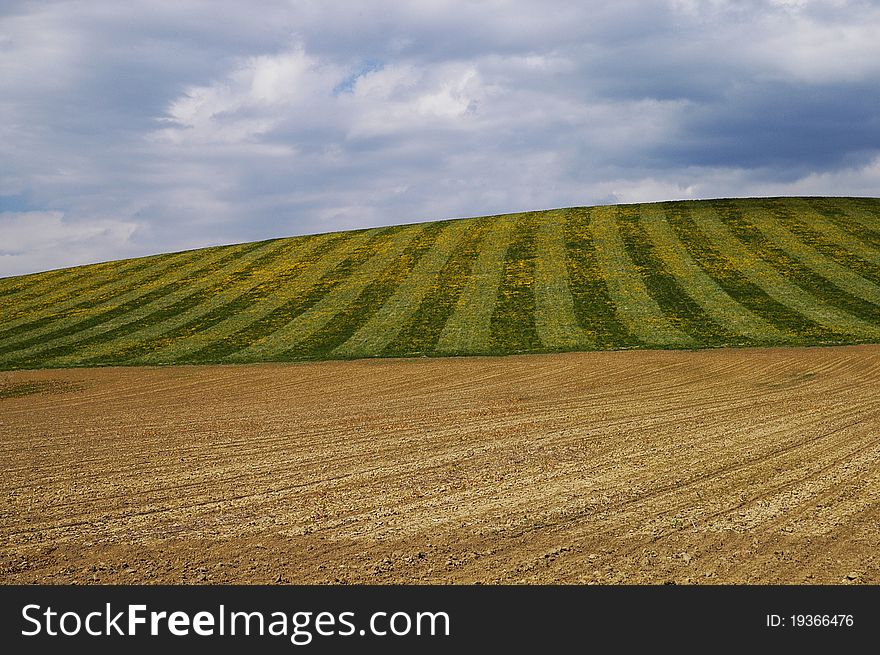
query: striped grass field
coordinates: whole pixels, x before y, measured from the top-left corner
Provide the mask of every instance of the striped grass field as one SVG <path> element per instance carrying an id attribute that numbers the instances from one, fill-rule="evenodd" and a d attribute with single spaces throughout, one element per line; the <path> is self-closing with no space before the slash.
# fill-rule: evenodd
<path id="1" fill-rule="evenodd" d="M 0 369 L 116 365 L 209 363 L 540 352 L 642 348 L 701 348 L 731 346 L 810 345 L 880 342 L 880 198 L 766 198 L 676 202 L 573 208 L 387 227 L 208 248 L 0 279 Z"/>

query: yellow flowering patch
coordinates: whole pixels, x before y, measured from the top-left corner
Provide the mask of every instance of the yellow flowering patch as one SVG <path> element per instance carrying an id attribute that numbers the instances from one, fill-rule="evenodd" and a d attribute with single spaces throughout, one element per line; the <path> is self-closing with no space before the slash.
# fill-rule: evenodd
<path id="1" fill-rule="evenodd" d="M 491 340 L 491 319 L 501 278 L 504 258 L 515 228 L 517 216 L 506 216 L 495 219 L 494 224 L 481 245 L 481 250 L 454 310 L 441 333 L 437 345 L 437 350 L 441 352 L 459 352 L 463 353 L 486 350 Z"/>

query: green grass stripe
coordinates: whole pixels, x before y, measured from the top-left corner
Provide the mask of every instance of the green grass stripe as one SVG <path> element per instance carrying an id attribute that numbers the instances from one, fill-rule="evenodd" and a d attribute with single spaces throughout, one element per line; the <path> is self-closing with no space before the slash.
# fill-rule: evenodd
<path id="1" fill-rule="evenodd" d="M 663 203 L 667 221 L 691 257 L 725 292 L 746 308 L 781 331 L 785 338 L 779 343 L 804 344 L 809 342 L 824 343 L 837 336 L 833 332 L 772 298 L 759 286 L 753 283 L 737 266 L 727 253 L 718 249 L 698 227 L 691 214 L 694 200 Z"/>
<path id="2" fill-rule="evenodd" d="M 481 243 L 481 249 L 454 309 L 440 333 L 436 349 L 438 353 L 461 353 L 486 351 L 491 345 L 491 322 L 499 286 L 502 278 L 505 255 L 511 239 L 517 217 L 516 215 L 492 217 L 489 232 Z"/>
<path id="3" fill-rule="evenodd" d="M 17 295 L 20 300 L 31 295 L 27 292 L 45 284 L 51 286 L 59 285 L 63 286 L 80 273 L 84 267 L 73 267 L 75 268 L 58 269 L 42 272 L 10 277 L 0 278 L 0 303 L 5 303 L 5 296 Z"/>
<path id="4" fill-rule="evenodd" d="M 56 275 L 37 276 L 31 281 L 24 285 L 12 289 L 0 299 L 0 315 L 11 317 L 27 313 L 33 306 L 56 303 L 80 289 L 95 284 L 95 275 L 107 271 L 112 271 L 120 262 L 107 262 L 88 266 L 84 266 L 56 271 Z M 128 262 L 133 260 L 122 260 Z"/>
<path id="5" fill-rule="evenodd" d="M 16 312 L 10 318 L 18 317 L 36 319 L 74 308 L 88 307 L 94 298 L 105 298 L 113 295 L 133 276 L 148 272 L 151 268 L 162 266 L 168 258 L 177 255 L 188 255 L 199 251 L 190 250 L 179 253 L 161 254 L 138 258 L 118 260 L 73 268 L 78 273 L 76 278 L 66 279 L 62 287 L 61 281 L 51 281 L 38 286 L 29 293 L 16 300 Z"/>
<path id="6" fill-rule="evenodd" d="M 760 287 L 776 301 L 785 305 L 840 336 L 855 335 L 862 337 L 880 337 L 880 328 L 826 303 L 790 281 L 774 267 L 752 252 L 731 230 L 720 218 L 715 207 L 700 203 L 691 209 L 691 215 L 700 228 L 713 244 L 720 250 L 755 284 Z"/>
<path id="7" fill-rule="evenodd" d="M 335 356 L 351 357 L 373 355 L 381 352 L 397 337 L 420 307 L 420 303 L 438 281 L 441 271 L 470 225 L 462 220 L 449 223 L 438 236 L 433 246 L 424 256 L 420 258 L 410 274 L 375 314 L 345 342 L 333 351 Z"/>
<path id="8" fill-rule="evenodd" d="M 871 237 L 870 241 L 876 246 L 880 248 L 880 199 L 872 198 L 859 198 L 853 199 L 842 208 L 847 217 L 859 224 Z"/>
<path id="9" fill-rule="evenodd" d="M 752 202 L 737 202 L 736 205 L 752 224 L 758 228 L 768 239 L 772 241 L 788 254 L 815 273 L 821 276 L 843 291 L 880 307 L 880 288 L 871 282 L 822 254 L 789 230 L 765 208 L 757 206 Z"/>
<path id="10" fill-rule="evenodd" d="M 564 230 L 567 257 L 565 262 L 577 321 L 586 336 L 594 341 L 598 349 L 608 349 L 622 347 L 637 347 L 645 345 L 629 332 L 617 317 L 614 304 L 602 277 L 589 225 L 590 221 L 590 209 L 585 207 L 566 209 L 567 214 Z"/>
<path id="11" fill-rule="evenodd" d="M 279 354 L 280 358 L 287 360 L 347 358 L 353 356 L 335 352 L 337 348 L 347 341 L 384 305 L 411 274 L 418 261 L 428 253 L 434 244 L 444 224 L 437 222 L 422 225 L 423 228 L 399 256 L 388 263 L 353 300 L 336 313 L 329 322 L 303 340 Z"/>
<path id="12" fill-rule="evenodd" d="M 633 335 L 646 344 L 667 347 L 689 347 L 695 344 L 692 338 L 674 326 L 648 291 L 642 278 L 629 255 L 616 225 L 617 207 L 599 207 L 592 209 L 589 227 L 596 247 L 597 262 L 620 320 Z"/>
<path id="13" fill-rule="evenodd" d="M 198 257 L 198 250 L 183 253 L 117 261 L 86 267 L 76 278 L 61 286 L 56 282 L 45 282 L 26 297 L 11 296 L 3 302 L 2 315 L 4 319 L 0 328 L 0 340 L 10 336 L 11 331 L 23 326 L 33 329 L 59 317 L 88 310 L 97 302 L 113 296 L 121 289 L 131 287 L 137 279 L 145 279 L 158 270 L 166 268 L 170 257 Z"/>
<path id="14" fill-rule="evenodd" d="M 535 319 L 536 309 L 534 290 L 536 259 L 535 254 L 537 227 L 536 213 L 521 213 L 505 256 L 503 271 L 491 320 L 491 343 L 489 353 L 509 353 L 536 352 L 541 350 L 541 343 L 537 331 Z"/>
<path id="15" fill-rule="evenodd" d="M 281 240 L 261 241 L 259 247 L 242 254 L 211 274 L 198 279 L 187 288 L 188 293 L 177 295 L 172 303 L 166 304 L 164 298 L 153 305 L 156 310 L 139 321 L 130 322 L 114 330 L 111 338 L 102 338 L 99 343 L 92 341 L 84 364 L 124 361 L 141 353 L 150 351 L 154 340 L 161 339 L 169 332 L 189 322 L 195 317 L 209 312 L 213 309 L 235 299 L 246 285 L 255 283 L 248 275 L 258 263 L 270 260 L 285 248 L 286 242 Z"/>
<path id="16" fill-rule="evenodd" d="M 664 266 L 644 228 L 641 218 L 641 206 L 632 204 L 624 204 L 617 207 L 617 229 L 629 256 L 649 295 L 656 303 L 671 325 L 691 338 L 697 346 L 747 345 L 750 341 L 730 330 L 725 325 L 716 322 L 701 306 L 688 295 L 675 276 Z"/>
<path id="17" fill-rule="evenodd" d="M 204 257 L 204 253 L 196 250 L 164 256 L 145 262 L 133 273 L 130 269 L 127 275 L 121 274 L 113 283 L 105 283 L 90 294 L 84 294 L 73 300 L 55 305 L 41 312 L 34 312 L 32 316 L 42 316 L 32 321 L 24 319 L 11 322 L 0 334 L 0 354 L 25 347 L 67 334 L 78 326 L 89 326 L 100 320 L 105 312 L 118 310 L 120 305 L 145 293 L 144 289 L 176 267 L 189 262 L 195 262 Z"/>
<path id="18" fill-rule="evenodd" d="M 51 336 L 39 340 L 30 346 L 2 356 L 3 361 L 25 364 L 33 362 L 36 355 L 40 355 L 39 360 L 53 366 L 78 363 L 93 356 L 92 345 L 112 339 L 121 332 L 127 332 L 127 329 L 189 294 L 194 287 L 210 283 L 211 276 L 204 273 L 215 273 L 215 265 L 221 266 L 228 260 L 236 260 L 259 244 L 250 243 L 236 246 L 215 248 L 191 258 L 145 285 L 111 301 L 106 306 L 107 310 L 67 325 L 58 326 Z"/>
<path id="19" fill-rule="evenodd" d="M 141 340 L 156 336 L 164 330 L 166 320 L 185 314 L 204 301 L 206 295 L 220 292 L 226 284 L 231 284 L 241 271 L 276 245 L 277 240 L 250 243 L 225 254 L 222 258 L 213 260 L 191 273 L 183 280 L 165 288 L 163 293 L 129 310 L 124 316 L 116 318 L 109 324 L 95 327 L 86 339 L 76 341 L 63 353 L 54 352 L 53 366 L 76 364 L 121 364 L 127 358 L 127 349 Z"/>
<path id="20" fill-rule="evenodd" d="M 862 229 L 849 230 L 843 229 L 834 224 L 833 220 L 846 224 L 846 218 L 853 215 L 850 203 L 835 203 L 829 207 L 829 203 L 810 202 L 804 199 L 791 199 L 784 202 L 791 215 L 796 216 L 800 224 L 805 226 L 838 248 L 876 266 L 880 266 L 880 237 L 873 243 L 871 234 Z"/>
<path id="21" fill-rule="evenodd" d="M 857 199 L 817 198 L 800 198 L 791 200 L 803 202 L 800 207 L 809 208 L 823 216 L 827 221 L 840 230 L 843 237 L 842 243 L 859 243 L 859 247 L 869 246 L 875 250 L 880 250 L 880 230 L 873 229 L 860 220 L 854 218 L 860 214 L 847 211 L 857 206 L 859 212 L 865 211 L 871 205 L 865 205 Z M 875 252 L 868 256 L 873 259 Z M 848 240 L 854 238 L 855 242 Z"/>
<path id="22" fill-rule="evenodd" d="M 436 345 L 440 334 L 453 312 L 480 252 L 480 246 L 494 219 L 488 218 L 462 219 L 467 226 L 467 231 L 440 271 L 436 283 L 431 286 L 420 302 L 416 311 L 394 340 L 387 344 L 381 353 L 385 356 L 407 356 L 436 354 Z"/>
<path id="23" fill-rule="evenodd" d="M 713 322 L 737 334 L 759 342 L 770 340 L 776 341 L 783 337 L 783 333 L 730 296 L 691 256 L 668 222 L 662 204 L 646 204 L 641 206 L 641 223 L 664 269 L 668 271 L 692 300 L 700 305 Z"/>
<path id="24" fill-rule="evenodd" d="M 290 350 L 327 325 L 340 312 L 344 311 L 383 271 L 387 266 L 403 254 L 409 244 L 426 226 L 422 224 L 402 228 L 392 235 L 388 243 L 383 245 L 367 262 L 349 275 L 335 288 L 315 304 L 272 333 L 257 340 L 249 346 L 227 357 L 228 361 L 264 360 Z"/>
<path id="25" fill-rule="evenodd" d="M 571 293 L 566 259 L 567 255 L 565 233 L 566 218 L 569 211 L 556 210 L 541 214 L 536 240 L 537 252 L 534 287 L 535 301 L 535 327 L 542 345 L 553 350 L 565 350 L 579 347 L 593 349 L 596 345 L 596 341 L 579 326 L 574 307 L 574 300 Z"/>
<path id="26" fill-rule="evenodd" d="M 733 235 L 741 241 L 753 254 L 772 266 L 790 283 L 800 288 L 827 305 L 880 327 L 880 307 L 848 292 L 836 286 L 826 278 L 812 270 L 786 250 L 778 243 L 766 235 L 733 200 L 719 200 L 712 204 Z M 783 213 L 777 208 L 774 213 Z"/>
<path id="27" fill-rule="evenodd" d="M 793 199 L 783 198 L 770 200 L 765 203 L 756 203 L 757 206 L 766 208 L 799 239 L 814 248 L 824 256 L 875 284 L 880 286 L 880 264 L 872 262 L 858 256 L 816 227 L 837 221 L 822 211 L 812 199 Z M 844 237 L 859 240 L 859 236 L 845 231 Z M 841 201 L 831 211 L 842 213 L 840 209 Z M 840 229 L 832 224 L 832 229 Z M 876 251 L 880 255 L 880 247 Z"/>
<path id="28" fill-rule="evenodd" d="M 229 316 L 223 321 L 189 339 L 183 352 L 178 348 L 165 355 L 180 354 L 173 362 L 214 363 L 223 361 L 227 356 L 248 347 L 260 338 L 272 334 L 298 315 L 316 303 L 342 282 L 348 274 L 366 261 L 373 253 L 376 246 L 391 237 L 391 228 L 375 228 L 370 230 L 337 234 L 338 239 L 325 244 L 311 257 L 296 263 L 272 284 L 264 285 L 244 296 L 230 308 Z"/>
<path id="29" fill-rule="evenodd" d="M 137 341 L 116 354 L 127 363 L 145 363 L 155 356 L 162 362 L 160 353 L 165 352 L 165 361 L 173 360 L 183 344 L 192 337 L 201 333 L 265 297 L 282 276 L 276 269 L 280 263 L 287 271 L 299 263 L 307 261 L 329 243 L 337 239 L 336 235 L 325 234 L 312 237 L 290 238 L 276 241 L 273 246 L 251 261 L 228 282 L 201 291 L 200 298 L 190 309 L 182 314 L 171 317 L 162 323 L 163 330 L 153 338 L 139 332 Z"/>

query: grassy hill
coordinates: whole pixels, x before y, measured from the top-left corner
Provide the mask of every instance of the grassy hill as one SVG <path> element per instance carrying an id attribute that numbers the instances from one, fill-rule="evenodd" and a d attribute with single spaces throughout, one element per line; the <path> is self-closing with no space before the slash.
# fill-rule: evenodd
<path id="1" fill-rule="evenodd" d="M 695 201 L 564 209 L 343 232 L 202 249 L 0 279 L 0 369 L 131 364 L 218 363 L 393 356 L 487 354 L 633 348 L 692 348 L 757 345 L 799 345 L 880 342 L 880 198 L 770 198 L 762 199 Z"/>

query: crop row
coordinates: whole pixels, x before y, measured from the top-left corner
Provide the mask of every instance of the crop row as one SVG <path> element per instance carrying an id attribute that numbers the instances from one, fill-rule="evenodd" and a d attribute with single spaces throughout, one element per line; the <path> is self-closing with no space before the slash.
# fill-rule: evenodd
<path id="1" fill-rule="evenodd" d="M 880 340 L 880 201 L 872 199 L 782 198 L 678 202 L 563 209 L 282 239 L 114 262 L 0 280 L 0 368 L 121 364 L 195 363 L 454 354 L 482 354 L 627 348 L 684 348 L 753 345 L 852 343 Z"/>

